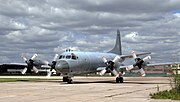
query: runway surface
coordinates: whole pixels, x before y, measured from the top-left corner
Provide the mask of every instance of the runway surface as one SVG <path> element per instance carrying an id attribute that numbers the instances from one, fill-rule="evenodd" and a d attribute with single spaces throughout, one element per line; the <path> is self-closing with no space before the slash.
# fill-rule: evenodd
<path id="1" fill-rule="evenodd" d="M 170 83 L 170 78 L 168 77 L 125 77 L 125 82 L 121 84 L 119 84 L 115 83 L 114 77 L 77 77 L 73 78 L 73 84 L 67 84 L 63 82 L 62 81 L 62 77 L 53 77 L 49 78 L 55 80 L 46 80 L 31 82 L 1 82 L 0 85 L 0 102 L 58 102 L 111 102 L 168 102 L 173 100 L 158 100 L 150 99 L 149 94 L 152 93 L 157 92 L 157 87 L 158 85 L 160 91 L 163 90 L 169 89 L 171 88 Z M 1 79 L 3 77 L 1 76 L 0 76 Z"/>

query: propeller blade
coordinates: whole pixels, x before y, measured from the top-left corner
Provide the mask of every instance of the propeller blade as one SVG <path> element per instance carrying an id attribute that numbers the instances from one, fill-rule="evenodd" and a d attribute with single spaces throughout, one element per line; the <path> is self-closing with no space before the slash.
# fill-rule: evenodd
<path id="1" fill-rule="evenodd" d="M 25 57 L 23 53 L 22 52 L 21 56 L 26 63 L 27 59 L 26 57 Z"/>
<path id="2" fill-rule="evenodd" d="M 146 75 L 144 69 L 142 67 L 140 70 L 141 76 L 145 76 Z"/>
<path id="3" fill-rule="evenodd" d="M 131 52 L 134 59 L 138 58 L 137 57 L 135 53 L 135 51 L 133 51 Z"/>
<path id="4" fill-rule="evenodd" d="M 120 57 L 118 56 L 116 56 L 113 60 L 114 64 L 115 63 L 119 62 Z"/>
<path id="5" fill-rule="evenodd" d="M 101 76 L 105 74 L 106 73 L 106 69 L 103 69 L 100 73 Z"/>
<path id="6" fill-rule="evenodd" d="M 23 60 L 26 62 L 27 62 L 27 58 L 26 58 L 22 56 Z"/>
<path id="7" fill-rule="evenodd" d="M 104 63 L 107 63 L 108 61 L 103 55 L 102 59 Z"/>
<path id="8" fill-rule="evenodd" d="M 32 68 L 35 73 L 38 73 L 38 70 L 34 65 L 33 68 Z"/>
<path id="9" fill-rule="evenodd" d="M 118 74 L 118 72 L 114 69 L 110 72 L 113 73 L 116 77 Z"/>
<path id="10" fill-rule="evenodd" d="M 22 71 L 21 73 L 24 74 L 27 72 L 27 68 L 25 67 Z"/>
<path id="11" fill-rule="evenodd" d="M 32 60 L 36 59 L 38 55 L 36 53 L 32 56 L 31 60 Z"/>
<path id="12" fill-rule="evenodd" d="M 55 73 L 56 75 L 56 70 L 54 69 L 50 69 L 47 74 L 47 77 L 49 77 L 53 74 Z"/>
<path id="13" fill-rule="evenodd" d="M 151 56 L 146 56 L 144 59 L 143 57 L 143 61 L 147 61 L 151 60 Z"/>
<path id="14" fill-rule="evenodd" d="M 53 59 L 52 63 L 48 63 L 49 66 L 51 67 L 48 73 L 47 72 L 47 77 L 50 77 L 54 68 L 55 68 L 56 62 L 59 56 L 60 55 L 56 54 L 55 55 Z"/>
<path id="15" fill-rule="evenodd" d="M 126 67 L 127 72 L 128 71 L 133 69 L 135 67 L 132 65 L 130 65 Z"/>
<path id="16" fill-rule="evenodd" d="M 53 61 L 57 61 L 59 55 L 57 54 L 55 54 Z"/>
<path id="17" fill-rule="evenodd" d="M 110 70 L 112 74 L 117 75 L 118 75 L 118 73 L 115 69 L 114 66 L 115 68 L 114 64 L 118 62 L 120 58 L 121 57 L 117 56 L 112 60 L 114 61 L 108 61 L 103 55 L 102 59 L 105 64 L 106 64 L 106 68 L 101 71 L 100 74 L 100 75 L 104 75 L 108 69 L 109 70 Z"/>
<path id="18" fill-rule="evenodd" d="M 47 77 L 50 77 L 52 73 L 53 72 L 49 70 L 48 74 L 47 72 Z"/>

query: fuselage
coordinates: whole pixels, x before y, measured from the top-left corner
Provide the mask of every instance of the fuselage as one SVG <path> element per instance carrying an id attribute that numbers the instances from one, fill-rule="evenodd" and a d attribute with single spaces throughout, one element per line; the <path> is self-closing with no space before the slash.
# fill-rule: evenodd
<path id="1" fill-rule="evenodd" d="M 73 74 L 71 75 L 79 74 L 83 74 L 87 73 L 96 72 L 98 68 L 105 68 L 107 66 L 107 62 L 106 65 L 103 60 L 103 56 L 104 57 L 109 61 L 112 61 L 116 56 L 120 56 L 122 54 L 121 45 L 120 32 L 121 31 L 117 30 L 116 43 L 113 49 L 110 50 L 109 53 L 91 52 L 86 52 L 74 51 L 70 51 L 70 50 L 61 54 L 59 58 L 56 62 L 55 68 L 57 72 L 58 73 L 62 73 L 64 75 L 68 75 Z M 123 60 L 125 59 L 120 57 L 120 60 L 112 66 L 117 66 L 117 64 L 122 63 L 120 62 L 125 61 Z"/>
<path id="2" fill-rule="evenodd" d="M 96 72 L 98 67 L 99 68 L 106 67 L 106 65 L 103 61 L 102 58 L 104 57 L 109 60 L 113 60 L 116 56 L 120 56 L 119 55 L 111 53 L 107 53 L 93 52 L 79 52 L 73 51 L 71 52 L 66 52 L 62 53 L 57 61 L 55 68 L 56 68 L 56 71 L 65 75 L 70 74 L 74 75 L 77 74 L 83 74 L 87 73 Z M 121 59 L 122 60 L 118 63 L 120 63 L 125 60 Z"/>

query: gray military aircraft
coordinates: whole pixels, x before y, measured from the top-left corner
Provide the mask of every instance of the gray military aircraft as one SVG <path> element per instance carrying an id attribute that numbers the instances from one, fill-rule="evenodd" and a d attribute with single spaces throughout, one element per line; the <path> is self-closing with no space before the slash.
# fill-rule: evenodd
<path id="1" fill-rule="evenodd" d="M 59 55 L 59 59 L 54 60 L 52 63 L 53 64 L 49 64 L 51 67 L 50 71 L 48 75 L 49 77 L 51 74 L 51 70 L 55 69 L 57 73 L 61 73 L 63 76 L 63 82 L 72 83 L 72 81 L 71 77 L 72 77 L 79 74 L 85 74 L 92 73 L 100 71 L 100 75 L 104 75 L 106 72 L 110 72 L 114 75 L 116 76 L 116 82 L 119 83 L 123 83 L 123 73 L 125 73 L 121 70 L 120 69 L 121 63 L 127 58 L 133 58 L 133 55 L 122 55 L 121 43 L 120 32 L 118 29 L 117 32 L 116 43 L 113 49 L 105 53 L 97 52 L 88 52 L 72 51 L 68 50 L 65 52 Z M 136 56 L 151 54 L 149 53 L 139 53 L 141 54 L 136 54 Z M 145 72 L 142 72 L 142 76 L 144 73 Z M 149 57 L 145 58 L 148 59 Z M 125 68 L 124 70 L 126 70 Z"/>

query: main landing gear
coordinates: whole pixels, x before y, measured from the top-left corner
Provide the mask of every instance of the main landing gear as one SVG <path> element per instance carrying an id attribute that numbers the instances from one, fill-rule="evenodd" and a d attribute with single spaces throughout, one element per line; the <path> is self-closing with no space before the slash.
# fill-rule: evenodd
<path id="1" fill-rule="evenodd" d="M 116 83 L 123 83 L 124 81 L 123 77 L 116 77 Z"/>
<path id="2" fill-rule="evenodd" d="M 63 82 L 67 82 L 68 84 L 72 84 L 73 79 L 72 81 L 71 77 L 67 76 L 66 76 L 64 77 L 63 78 Z M 121 76 L 117 77 L 116 78 L 116 83 L 123 83 L 124 81 L 123 77 Z"/>
<path id="3" fill-rule="evenodd" d="M 72 84 L 72 80 L 71 77 L 65 76 L 67 77 L 63 77 L 63 82 L 67 82 L 68 84 Z"/>

